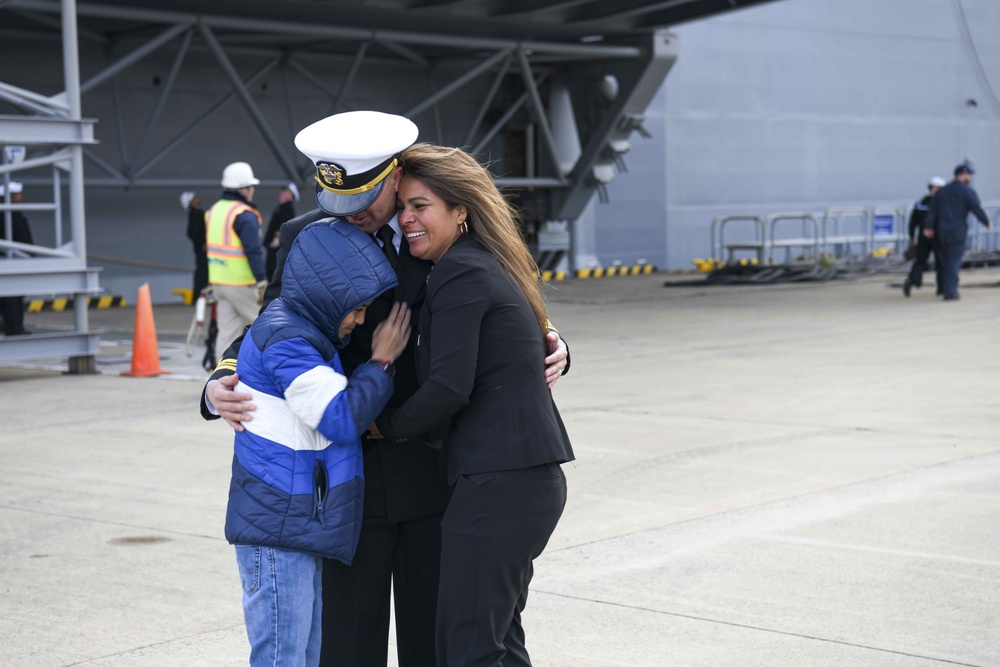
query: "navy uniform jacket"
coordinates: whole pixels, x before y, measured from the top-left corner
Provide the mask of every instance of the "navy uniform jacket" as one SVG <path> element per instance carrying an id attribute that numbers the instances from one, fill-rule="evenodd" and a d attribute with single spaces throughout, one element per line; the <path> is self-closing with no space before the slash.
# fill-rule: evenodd
<path id="1" fill-rule="evenodd" d="M 989 226 L 989 218 L 981 207 L 978 195 L 971 187 L 959 181 L 955 180 L 940 189 L 931 201 L 923 227 L 934 229 L 936 239 L 951 244 L 959 243 L 964 244 L 968 234 L 967 218 L 970 212 L 976 216 L 984 226 Z"/>
<path id="2" fill-rule="evenodd" d="M 432 431 L 442 436 L 449 483 L 454 483 L 460 475 L 527 468 L 551 462 L 561 463 L 575 459 L 569 439 L 544 378 L 544 360 L 549 350 L 542 330 L 528 302 L 497 259 L 472 236 L 459 237 L 435 266 L 428 281 L 426 302 L 418 325 L 417 370 L 421 385 L 415 394 L 398 410 L 389 409 L 375 422 L 385 438 L 401 439 Z"/>
<path id="3" fill-rule="evenodd" d="M 931 195 L 926 195 L 914 205 L 909 221 L 908 228 L 908 235 L 911 240 L 916 240 L 924 228 L 926 218 L 930 204 L 933 198 Z"/>

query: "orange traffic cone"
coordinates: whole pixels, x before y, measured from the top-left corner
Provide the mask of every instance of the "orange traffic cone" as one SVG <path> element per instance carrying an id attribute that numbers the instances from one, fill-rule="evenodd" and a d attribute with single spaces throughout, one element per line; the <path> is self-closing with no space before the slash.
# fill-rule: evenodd
<path id="1" fill-rule="evenodd" d="M 122 372 L 122 375 L 136 377 L 147 377 L 170 373 L 160 368 L 157 339 L 150 294 L 149 284 L 145 283 L 139 288 L 137 293 L 132 362 L 131 371 Z"/>

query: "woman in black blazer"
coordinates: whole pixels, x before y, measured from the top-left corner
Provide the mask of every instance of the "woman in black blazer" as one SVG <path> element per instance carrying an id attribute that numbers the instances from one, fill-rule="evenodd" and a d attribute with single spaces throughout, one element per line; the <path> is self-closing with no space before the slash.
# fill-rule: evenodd
<path id="1" fill-rule="evenodd" d="M 436 628 L 438 666 L 530 666 L 520 619 L 533 571 L 532 561 L 542 552 L 561 515 L 566 501 L 566 481 L 559 464 L 574 459 L 571 445 L 544 378 L 547 319 L 531 256 L 518 230 L 513 209 L 494 184 L 492 176 L 474 158 L 460 150 L 418 143 L 402 153 L 403 175 L 398 189 L 399 221 L 413 255 L 435 262 L 428 281 L 417 346 L 418 391 L 400 408 L 382 416 L 376 424 L 385 438 L 400 440 L 427 432 L 439 437 L 452 496 L 442 520 L 442 560 Z"/>

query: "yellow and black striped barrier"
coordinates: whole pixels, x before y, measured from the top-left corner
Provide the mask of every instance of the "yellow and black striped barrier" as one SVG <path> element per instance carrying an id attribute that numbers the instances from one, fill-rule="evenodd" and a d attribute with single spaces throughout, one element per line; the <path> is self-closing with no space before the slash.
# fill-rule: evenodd
<path id="1" fill-rule="evenodd" d="M 558 271 L 546 270 L 541 272 L 539 276 L 542 281 L 547 282 L 566 280 L 568 274 L 564 271 Z"/>
<path id="2" fill-rule="evenodd" d="M 616 265 L 609 267 L 596 267 L 576 270 L 575 276 L 582 279 L 607 277 L 626 276 L 646 275 L 654 273 L 656 270 L 655 266 L 648 264 L 639 264 L 635 265 Z"/>
<path id="3" fill-rule="evenodd" d="M 32 313 L 37 313 L 47 311 L 59 312 L 74 309 L 74 299 L 64 298 L 59 299 L 41 300 L 30 300 L 27 304 L 27 312 Z M 106 295 L 99 297 L 88 297 L 87 301 L 89 309 L 105 309 L 123 307 L 127 305 L 125 297 L 121 296 Z"/>

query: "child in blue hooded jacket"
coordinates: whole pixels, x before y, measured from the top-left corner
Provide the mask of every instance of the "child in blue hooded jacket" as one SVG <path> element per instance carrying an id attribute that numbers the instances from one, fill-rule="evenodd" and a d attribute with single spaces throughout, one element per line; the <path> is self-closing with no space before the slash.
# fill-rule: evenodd
<path id="1" fill-rule="evenodd" d="M 237 359 L 238 388 L 252 395 L 256 409 L 253 420 L 244 423 L 245 430 L 236 433 L 225 535 L 235 547 L 243 592 L 243 610 L 251 648 L 250 665 L 318 665 L 320 643 L 322 558 L 332 558 L 350 565 L 356 548 L 362 519 L 364 489 L 361 435 L 374 421 L 392 395 L 391 363 L 401 354 L 409 335 L 409 311 L 400 303 L 373 334 L 372 362 L 361 366 L 347 379 L 338 356 L 371 300 L 397 285 L 397 277 L 379 247 L 365 234 L 344 220 L 324 220 L 312 224 L 299 234 L 289 253 L 282 276 L 282 292 L 252 324 Z"/>

